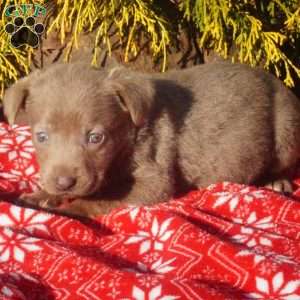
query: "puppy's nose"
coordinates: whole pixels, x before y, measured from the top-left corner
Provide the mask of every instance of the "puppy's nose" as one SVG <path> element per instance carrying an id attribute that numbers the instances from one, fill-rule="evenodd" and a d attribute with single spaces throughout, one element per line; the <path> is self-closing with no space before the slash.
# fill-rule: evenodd
<path id="1" fill-rule="evenodd" d="M 56 188 L 59 190 L 64 191 L 68 190 L 73 187 L 76 183 L 76 178 L 74 177 L 62 176 L 58 176 L 56 180 Z"/>

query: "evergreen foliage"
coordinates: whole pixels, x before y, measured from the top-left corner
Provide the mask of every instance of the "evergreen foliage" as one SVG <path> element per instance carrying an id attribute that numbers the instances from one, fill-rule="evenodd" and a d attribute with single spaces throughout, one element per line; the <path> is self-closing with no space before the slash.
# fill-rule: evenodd
<path id="1" fill-rule="evenodd" d="M 300 10 L 299 0 L 268 0 L 264 1 L 248 0 L 125 0 L 58 0 L 51 3 L 55 5 L 47 32 L 58 31 L 62 43 L 66 38 L 66 33 L 72 32 L 72 37 L 68 44 L 67 55 L 70 55 L 72 47 L 77 47 L 79 34 L 83 32 L 95 31 L 94 57 L 92 63 L 96 63 L 99 56 L 99 48 L 105 46 L 110 53 L 114 48 L 112 36 L 117 36 L 118 43 L 122 45 L 125 61 L 139 54 L 140 49 L 146 45 L 151 49 L 151 56 L 160 62 L 162 71 L 166 70 L 168 63 L 168 54 L 173 46 L 177 44 L 181 31 L 190 32 L 190 37 L 196 39 L 200 49 L 214 51 L 223 57 L 249 64 L 254 66 L 259 64 L 272 71 L 290 87 L 294 86 L 294 78 L 300 78 Z M 13 48 L 9 43 L 9 36 L 4 30 L 4 26 L 8 21 L 3 9 L 9 4 L 34 3 L 32 1 L 18 0 L 11 1 L 3 0 L 0 9 L 0 98 L 3 93 L 5 87 L 25 73 L 29 73 L 31 60 L 34 50 L 27 46 L 20 49 Z M 50 1 L 33 1 L 43 5 Z"/>

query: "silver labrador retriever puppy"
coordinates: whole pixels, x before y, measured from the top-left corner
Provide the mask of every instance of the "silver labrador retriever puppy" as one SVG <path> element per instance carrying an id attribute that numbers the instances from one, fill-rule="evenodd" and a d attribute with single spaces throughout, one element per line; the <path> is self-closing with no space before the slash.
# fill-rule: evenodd
<path id="1" fill-rule="evenodd" d="M 121 204 L 150 204 L 168 199 L 192 188 L 206 186 L 212 183 L 227 181 L 248 184 L 261 184 L 268 178 L 278 178 L 298 161 L 300 150 L 300 104 L 297 98 L 275 77 L 259 69 L 252 69 L 245 65 L 224 63 L 202 65 L 179 71 L 172 71 L 162 74 L 143 74 L 119 67 L 109 70 L 98 70 L 83 64 L 57 64 L 44 71 L 37 71 L 19 81 L 5 92 L 4 109 L 9 123 L 27 122 L 31 126 L 41 172 L 42 190 L 38 193 L 22 196 L 23 200 L 38 205 L 79 215 L 93 215 L 106 212 Z M 66 203 L 63 199 L 75 199 Z"/>

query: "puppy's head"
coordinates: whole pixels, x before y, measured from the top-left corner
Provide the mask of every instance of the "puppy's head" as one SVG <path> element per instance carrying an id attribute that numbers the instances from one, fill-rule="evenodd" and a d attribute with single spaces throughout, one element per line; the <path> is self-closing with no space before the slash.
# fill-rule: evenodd
<path id="1" fill-rule="evenodd" d="M 116 158 L 133 145 L 136 128 L 142 126 L 146 120 L 149 113 L 154 96 L 154 92 L 150 81 L 119 67 L 111 70 L 96 70 L 84 64 L 65 64 L 53 66 L 45 71 L 38 71 L 19 81 L 6 91 L 4 99 L 4 111 L 9 123 L 28 123 L 32 128 L 33 140 L 41 170 L 41 178 L 44 189 L 50 194 L 61 195 L 72 197 L 87 196 L 100 189 L 105 179 L 106 174 Z"/>

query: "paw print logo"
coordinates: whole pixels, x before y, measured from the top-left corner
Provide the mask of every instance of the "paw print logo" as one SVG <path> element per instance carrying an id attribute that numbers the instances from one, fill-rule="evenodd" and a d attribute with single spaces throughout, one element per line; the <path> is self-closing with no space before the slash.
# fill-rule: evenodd
<path id="1" fill-rule="evenodd" d="M 19 15 L 18 17 L 14 18 L 13 22 L 6 24 L 5 31 L 11 36 L 10 39 L 12 45 L 17 48 L 23 45 L 28 45 L 34 48 L 38 47 L 40 35 L 44 32 L 44 25 L 41 23 L 36 23 L 34 17 L 30 16 L 25 19 Z"/>

